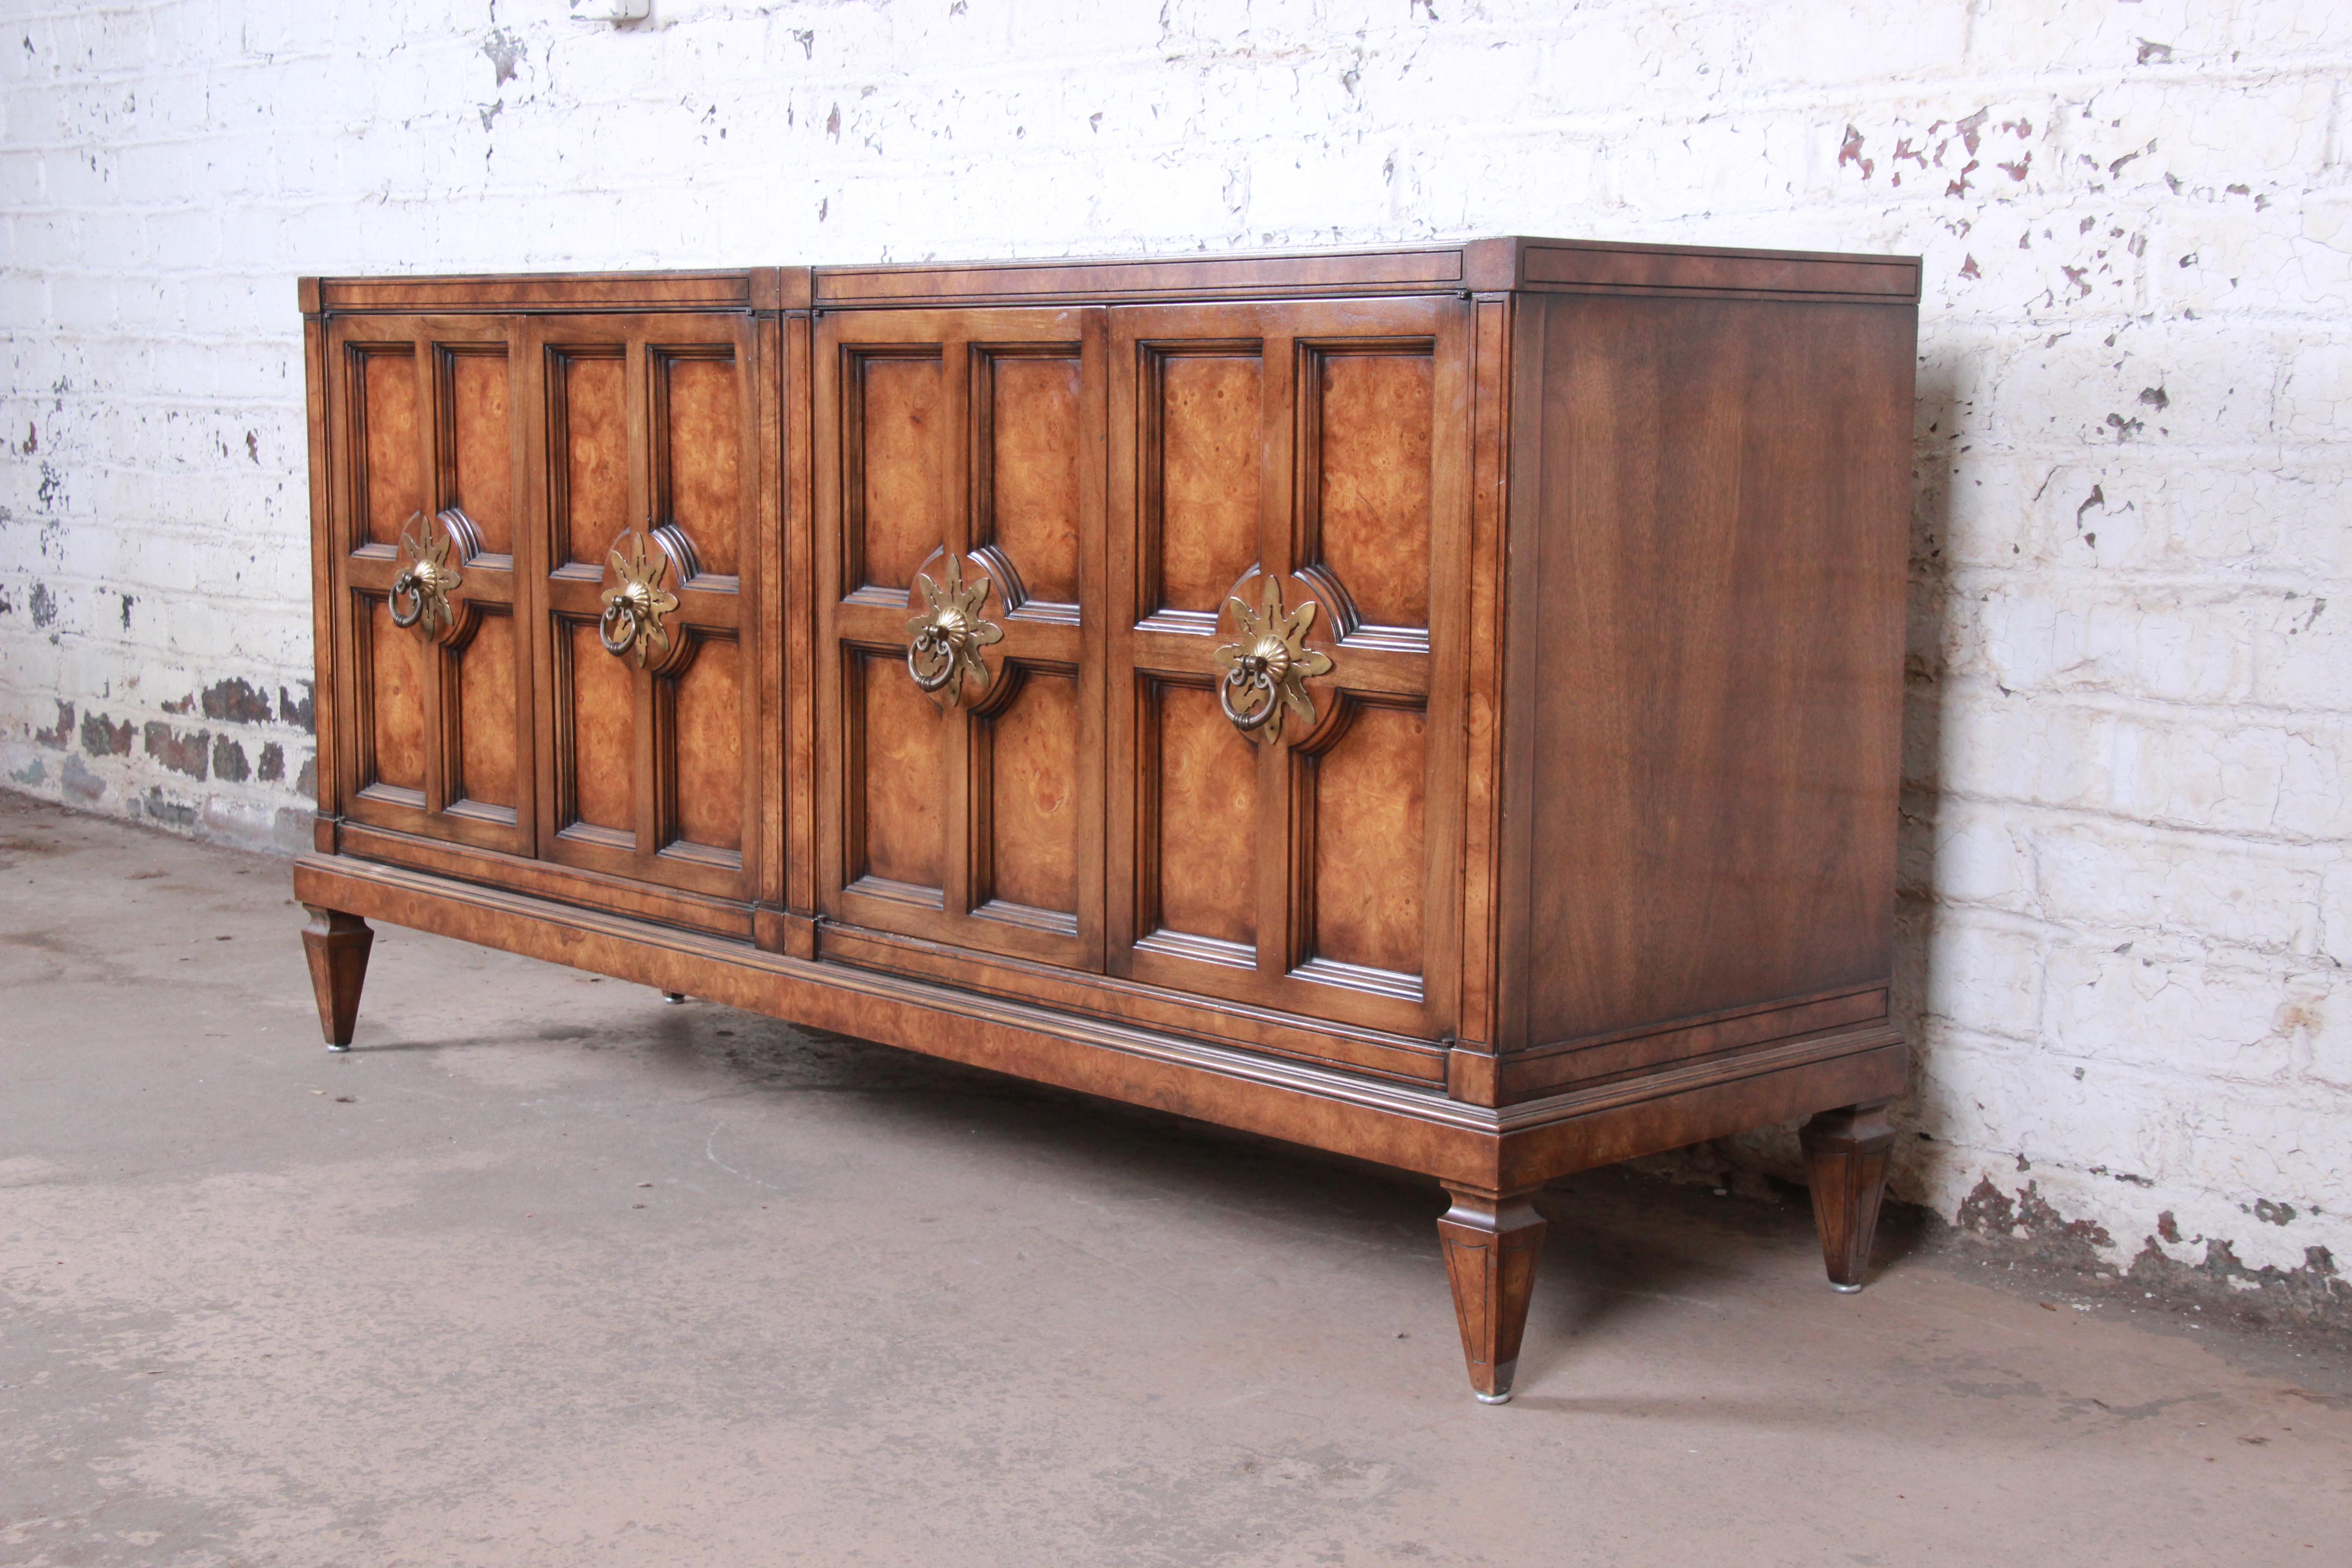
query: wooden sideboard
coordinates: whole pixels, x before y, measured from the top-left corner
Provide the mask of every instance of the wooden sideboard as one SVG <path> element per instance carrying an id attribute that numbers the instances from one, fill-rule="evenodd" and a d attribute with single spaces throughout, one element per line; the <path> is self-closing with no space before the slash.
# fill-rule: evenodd
<path id="1" fill-rule="evenodd" d="M 1799 1117 L 1831 1280 L 1862 1283 L 1907 1058 L 1889 1016 L 1916 259 L 1507 239 L 1318 255 L 630 274 L 304 279 L 320 752 L 316 847 L 294 871 L 327 1041 L 349 1046 L 374 920 L 443 933 L 909 1048 L 1428 1173 L 1453 1195 L 1439 1228 L 1473 1386 L 1483 1400 L 1507 1398 L 1544 1227 L 1532 1196 L 1557 1175 Z"/>

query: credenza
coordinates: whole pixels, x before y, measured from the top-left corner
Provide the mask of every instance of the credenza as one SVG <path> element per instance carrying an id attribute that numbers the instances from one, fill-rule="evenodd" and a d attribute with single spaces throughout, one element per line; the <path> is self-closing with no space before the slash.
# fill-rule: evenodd
<path id="1" fill-rule="evenodd" d="M 303 279 L 319 724 L 317 841 L 293 872 L 326 1040 L 349 1047 L 375 921 L 434 931 L 907 1048 L 1426 1173 L 1452 1196 L 1437 1227 L 1474 1392 L 1508 1398 L 1545 1226 L 1535 1194 L 1571 1172 L 1799 1118 L 1831 1281 L 1862 1284 L 1907 1059 L 1889 1015 L 1917 259 L 1498 238 L 1350 252 L 719 271 Z"/>

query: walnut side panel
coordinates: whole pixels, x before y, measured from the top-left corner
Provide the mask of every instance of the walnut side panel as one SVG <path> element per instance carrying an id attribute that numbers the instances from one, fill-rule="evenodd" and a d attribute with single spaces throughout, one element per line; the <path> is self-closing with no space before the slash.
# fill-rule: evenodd
<path id="1" fill-rule="evenodd" d="M 1890 971 L 1914 317 L 1907 308 L 1557 296 L 1545 301 L 1537 577 L 1513 590 L 1531 614 L 1528 701 L 1513 703 L 1511 743 L 1529 769 L 1520 805 L 1534 849 L 1522 869 L 1528 924 L 1518 975 L 1529 1047 L 1883 980 Z"/>

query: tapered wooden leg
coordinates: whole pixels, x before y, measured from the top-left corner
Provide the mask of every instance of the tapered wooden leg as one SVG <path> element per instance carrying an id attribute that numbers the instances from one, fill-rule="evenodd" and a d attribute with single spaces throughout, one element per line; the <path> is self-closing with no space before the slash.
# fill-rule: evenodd
<path id="1" fill-rule="evenodd" d="M 1508 1402 L 1547 1224 L 1532 1206 L 1533 1189 L 1498 1194 L 1448 1184 L 1453 1206 L 1437 1223 L 1471 1382 L 1479 1401 L 1496 1404 Z"/>
<path id="2" fill-rule="evenodd" d="M 341 1051 L 350 1048 L 373 934 L 362 918 L 339 911 L 307 906 L 310 919 L 302 934 L 325 1041 L 331 1050 Z"/>
<path id="3" fill-rule="evenodd" d="M 1813 1208 L 1830 1280 L 1836 1289 L 1850 1293 L 1863 1289 L 1895 1137 L 1883 1103 L 1829 1110 L 1814 1116 L 1801 1131 L 1800 1138 L 1807 1160 Z"/>

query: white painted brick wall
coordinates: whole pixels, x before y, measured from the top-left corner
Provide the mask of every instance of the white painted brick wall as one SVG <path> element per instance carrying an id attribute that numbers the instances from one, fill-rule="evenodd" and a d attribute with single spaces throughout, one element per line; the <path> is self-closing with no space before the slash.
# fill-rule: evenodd
<path id="1" fill-rule="evenodd" d="M 1901 6 L 1703 0 L 1083 3 L 1079 0 L 659 0 L 646 25 L 581 26 L 558 0 L 209 0 L 112 5 L 7 0 L 0 39 L 6 382 L 0 393 L 0 766 L 29 791 L 241 841 L 300 839 L 309 653 L 301 378 L 291 279 L 299 272 L 705 265 L 1244 248 L 1517 232 L 1921 252 L 1929 265 L 1921 358 L 1904 985 L 1922 1061 L 1900 1188 L 1953 1215 L 1983 1179 L 2104 1228 L 2119 1260 L 2152 1243 L 2191 1263 L 2210 1237 L 2251 1267 L 2301 1268 L 2314 1245 L 2352 1260 L 2352 7 L 2325 0 L 1934 0 Z"/>

